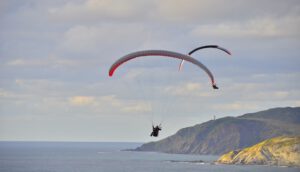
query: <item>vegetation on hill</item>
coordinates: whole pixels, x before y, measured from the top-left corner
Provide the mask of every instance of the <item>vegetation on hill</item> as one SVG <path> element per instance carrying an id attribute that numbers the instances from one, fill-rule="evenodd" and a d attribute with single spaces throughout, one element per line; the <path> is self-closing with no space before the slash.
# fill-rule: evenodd
<path id="1" fill-rule="evenodd" d="M 225 154 L 220 157 L 217 162 L 225 164 L 246 164 L 265 165 L 269 165 L 292 166 L 300 166 L 300 136 L 296 137 L 278 137 L 266 140 L 254 145 L 250 147 L 245 148 L 241 150 L 235 150 Z"/>
<path id="2" fill-rule="evenodd" d="M 280 136 L 291 136 L 300 135 L 300 107 L 294 108 L 288 107 L 286 108 L 275 108 L 255 113 L 247 114 L 237 117 L 227 117 L 209 121 L 198 125 L 181 129 L 173 135 L 159 141 L 147 143 L 135 149 L 137 151 L 153 151 L 171 153 L 194 154 L 222 154 L 232 150 L 241 149 L 250 146 L 267 139 Z"/>

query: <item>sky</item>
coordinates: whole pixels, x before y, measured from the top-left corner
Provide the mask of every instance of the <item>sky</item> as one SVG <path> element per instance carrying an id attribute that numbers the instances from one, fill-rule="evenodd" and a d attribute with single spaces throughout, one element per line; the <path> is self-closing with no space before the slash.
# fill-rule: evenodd
<path id="1" fill-rule="evenodd" d="M 236 116 L 276 107 L 300 107 L 300 2 L 296 0 L 157 0 L 149 1 L 141 0 L 0 0 L 0 141 L 114 141 L 145 142 L 158 140 L 173 134 L 181 128 L 191 126 L 216 118 L 227 116 Z M 202 70 L 191 64 L 185 63 L 181 72 L 177 71 L 180 60 L 157 57 L 138 58 L 123 65 L 116 71 L 113 77 L 108 77 L 108 70 L 115 61 L 125 55 L 135 51 L 153 49 L 168 50 L 186 54 L 196 47 L 210 44 L 224 47 L 232 52 L 232 57 L 216 49 L 207 49 L 196 52 L 192 56 L 207 66 L 212 72 L 220 89 L 216 90 L 212 89 L 208 78 Z M 151 122 L 155 124 L 162 123 L 163 129 L 159 138 L 150 138 Z"/>

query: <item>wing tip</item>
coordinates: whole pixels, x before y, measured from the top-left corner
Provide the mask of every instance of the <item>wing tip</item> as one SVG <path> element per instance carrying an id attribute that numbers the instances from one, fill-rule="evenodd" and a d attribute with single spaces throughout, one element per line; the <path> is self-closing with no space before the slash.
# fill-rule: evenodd
<path id="1" fill-rule="evenodd" d="M 109 71 L 109 77 L 112 77 L 113 75 L 113 71 Z"/>
<path id="2" fill-rule="evenodd" d="M 212 85 L 213 89 L 218 89 L 220 88 L 216 86 L 218 85 L 214 84 Z"/>

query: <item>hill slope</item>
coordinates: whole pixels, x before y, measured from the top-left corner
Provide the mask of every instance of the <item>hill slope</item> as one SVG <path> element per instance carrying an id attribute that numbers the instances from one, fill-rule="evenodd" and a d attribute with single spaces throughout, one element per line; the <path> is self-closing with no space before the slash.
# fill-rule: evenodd
<path id="1" fill-rule="evenodd" d="M 296 166 L 300 166 L 300 136 L 296 137 L 278 137 L 266 140 L 255 145 L 241 150 L 231 151 L 228 153 L 223 155 L 218 159 L 217 163 L 230 164 L 250 164 L 269 165 L 273 165 Z"/>
<path id="2" fill-rule="evenodd" d="M 300 135 L 300 107 L 294 108 L 286 107 L 288 108 L 277 108 L 255 113 L 248 114 L 238 117 L 227 117 L 209 121 L 195 126 L 181 129 L 175 134 L 159 141 L 147 143 L 135 149 L 137 151 L 153 151 L 171 153 L 198 154 L 222 154 L 229 151 L 244 148 L 250 146 L 266 139 L 284 135 L 287 136 Z"/>

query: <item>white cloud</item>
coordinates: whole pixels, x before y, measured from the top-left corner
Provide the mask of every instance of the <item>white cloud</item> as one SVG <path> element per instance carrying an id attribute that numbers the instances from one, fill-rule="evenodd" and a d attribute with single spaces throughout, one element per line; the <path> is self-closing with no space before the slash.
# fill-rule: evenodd
<path id="1" fill-rule="evenodd" d="M 16 95 L 11 92 L 0 88 L 0 98 L 7 98 L 16 97 L 14 96 Z"/>
<path id="2" fill-rule="evenodd" d="M 101 33 L 100 29 L 93 27 L 80 26 L 76 26 L 68 30 L 65 34 L 64 40 L 62 44 L 64 45 L 62 46 L 71 50 L 80 51 L 84 50 L 89 51 L 95 49 L 96 47 L 97 42 L 107 34 L 102 32 Z"/>
<path id="3" fill-rule="evenodd" d="M 143 10 L 147 4 L 147 3 L 136 0 L 120 0 L 114 1 L 92 0 L 85 0 L 87 1 L 82 1 L 78 3 L 70 2 L 67 3 L 63 6 L 49 9 L 49 14 L 54 17 L 60 20 L 85 20 L 89 21 L 92 20 L 97 21 L 105 19 L 119 19 L 132 20 L 132 18 L 138 18 L 142 16 L 147 12 Z"/>
<path id="4" fill-rule="evenodd" d="M 33 65 L 40 64 L 40 62 L 35 62 L 27 63 L 29 62 L 23 59 L 16 59 L 11 61 L 10 61 L 6 64 L 12 66 L 18 66 L 31 65 L 29 66 Z"/>
<path id="5" fill-rule="evenodd" d="M 300 100 L 296 100 L 298 101 L 295 101 L 291 104 L 296 107 L 300 107 Z"/>
<path id="6" fill-rule="evenodd" d="M 150 104 L 140 100 L 128 100 L 116 98 L 118 97 L 114 95 L 106 95 L 108 96 L 103 96 L 100 98 L 100 102 L 98 102 L 98 106 L 100 104 L 109 104 L 111 109 L 118 109 L 119 112 L 132 113 L 146 112 L 150 112 L 152 110 Z M 108 108 L 110 107 L 105 107 Z"/>
<path id="7" fill-rule="evenodd" d="M 155 11 L 151 16 L 157 20 L 166 22 L 183 23 L 192 25 L 195 24 L 205 24 L 220 23 L 225 21 L 230 22 L 248 20 L 253 18 L 270 17 L 270 16 L 276 18 L 291 15 L 298 16 L 299 12 L 299 3 L 294 2 L 285 2 L 278 0 L 269 1 L 267 0 L 263 1 L 255 0 L 250 1 L 244 0 L 178 0 L 174 1 L 170 0 L 158 0 L 154 2 L 154 6 L 153 10 Z"/>
<path id="8" fill-rule="evenodd" d="M 64 87 L 66 83 L 60 81 L 48 79 L 15 79 L 15 84 L 20 88 L 24 90 L 22 91 L 31 91 L 38 90 L 49 91 L 53 89 L 63 88 Z"/>
<path id="9" fill-rule="evenodd" d="M 230 22 L 213 25 L 212 24 L 206 25 L 200 25 L 193 29 L 192 35 L 199 36 L 204 36 L 227 37 L 235 38 L 244 37 L 251 37 L 258 38 L 273 37 L 300 36 L 299 32 L 300 28 L 300 16 L 295 17 L 277 18 L 263 18 L 253 19 L 242 22 Z"/>
<path id="10" fill-rule="evenodd" d="M 135 103 L 122 108 L 121 111 L 126 112 L 141 112 L 139 113 L 146 112 L 151 112 L 152 110 L 151 106 L 149 104 L 141 102 L 137 103 Z"/>
<path id="11" fill-rule="evenodd" d="M 191 96 L 208 97 L 215 96 L 215 94 L 213 94 L 206 89 L 203 89 L 203 85 L 199 83 L 189 82 L 188 83 L 184 83 L 179 85 L 171 86 L 166 87 L 164 90 L 166 93 L 171 95 L 178 96 Z"/>
<path id="12" fill-rule="evenodd" d="M 115 95 L 106 95 L 104 96 L 97 97 L 93 96 L 73 96 L 68 99 L 69 104 L 73 106 L 77 106 L 82 107 L 84 106 L 89 109 L 95 109 L 91 111 L 104 113 L 108 114 L 112 114 L 116 115 L 120 114 L 124 114 L 131 113 L 129 114 L 135 113 L 150 112 L 152 109 L 150 104 L 143 101 L 137 100 L 131 100 L 121 99 L 119 98 Z"/>
<path id="13" fill-rule="evenodd" d="M 107 25 L 93 26 L 87 26 L 81 25 L 75 26 L 66 31 L 61 45 L 63 49 L 76 52 L 86 52 L 84 53 L 93 52 L 98 52 L 100 56 L 108 54 L 108 52 L 112 53 L 111 50 L 115 50 L 117 47 L 120 51 L 128 46 L 131 47 L 136 47 L 140 46 L 143 40 L 147 38 L 147 32 L 142 25 L 132 24 L 105 24 Z"/>
<path id="14" fill-rule="evenodd" d="M 217 1 L 209 1 L 189 0 L 178 0 L 175 2 L 171 0 L 167 0 L 161 1 L 157 0 L 159 1 L 155 1 L 155 8 L 156 6 L 155 13 L 153 13 L 153 15 L 156 19 L 161 20 L 175 22 L 183 22 L 187 23 L 199 21 L 207 21 L 206 17 L 207 19 L 210 15 L 210 18 L 223 18 L 225 14 L 221 12 L 231 12 L 228 10 L 230 9 L 223 6 L 223 2 Z M 215 10 L 210 10 L 213 8 Z"/>
<path id="15" fill-rule="evenodd" d="M 107 96 L 102 96 L 100 97 L 100 101 L 103 102 L 107 103 L 114 107 L 118 107 L 123 105 L 122 104 L 120 100 L 115 96 L 117 95 L 105 95 Z"/>
<path id="16" fill-rule="evenodd" d="M 18 58 L 7 62 L 6 64 L 7 66 L 26 67 L 51 67 L 55 68 L 60 67 L 72 67 L 77 66 L 81 63 L 77 60 L 73 60 L 61 58 L 53 56 L 48 56 L 50 57 L 42 58 Z"/>
<path id="17" fill-rule="evenodd" d="M 236 102 L 232 103 L 226 103 L 222 104 L 212 105 L 212 108 L 220 111 L 221 110 L 230 111 L 245 110 L 243 111 L 247 110 L 251 110 L 256 109 L 260 106 L 257 106 L 257 105 L 253 103 L 243 102 Z"/>
<path id="18" fill-rule="evenodd" d="M 299 98 L 300 92 L 298 88 L 300 83 L 298 82 L 299 78 L 299 72 L 293 73 L 286 73 L 256 74 L 251 75 L 253 76 L 248 76 L 246 80 L 240 80 L 236 78 L 236 81 L 230 80 L 224 82 L 232 84 L 226 84 L 227 86 L 224 91 L 222 95 L 226 97 L 230 97 L 230 95 L 237 98 L 242 101 L 255 101 L 259 102 L 268 101 L 277 101 L 279 102 L 295 100 Z"/>
<path id="19" fill-rule="evenodd" d="M 251 18 L 271 16 L 275 17 L 289 15 L 295 15 L 299 10 L 299 4 L 292 2 L 289 3 L 278 0 L 268 1 L 264 1 L 252 0 L 254 1 L 222 0 L 176 0 L 176 2 L 169 0 L 140 1 L 138 0 L 116 0 L 112 1 L 100 0 L 87 0 L 85 1 L 71 1 L 59 6 L 49 8 L 48 11 L 50 17 L 64 22 L 69 21 L 74 21 L 82 23 L 93 22 L 93 23 L 106 21 L 121 22 L 135 21 L 170 23 L 187 23 L 191 24 L 198 23 L 213 23 L 225 21 L 247 20 Z"/>
<path id="20" fill-rule="evenodd" d="M 298 99 L 296 98 L 300 96 L 300 91 L 294 90 L 288 90 L 290 91 L 285 90 L 281 91 L 273 88 L 274 89 L 268 90 L 262 90 L 250 91 L 254 93 L 250 94 L 248 94 L 245 92 L 242 97 L 243 100 L 250 100 L 259 102 L 262 101 L 286 101 Z"/>
<path id="21" fill-rule="evenodd" d="M 95 103 L 95 97 L 89 96 L 75 96 L 70 98 L 69 97 L 69 101 L 71 105 L 78 106 L 90 105 Z"/>
<path id="22" fill-rule="evenodd" d="M 26 100 L 33 99 L 35 101 L 46 98 L 53 98 L 50 100 L 55 100 L 59 102 L 64 102 L 64 99 L 73 95 L 81 92 L 82 91 L 78 91 L 76 87 L 80 87 L 82 90 L 83 86 L 82 85 L 66 81 L 57 80 L 53 79 L 16 79 L 15 78 L 14 83 L 10 83 L 14 86 L 11 88 L 7 89 L 19 97 L 19 100 L 26 102 Z"/>
<path id="23" fill-rule="evenodd" d="M 196 91 L 201 89 L 201 84 L 197 83 L 187 83 L 185 86 L 187 91 Z"/>

